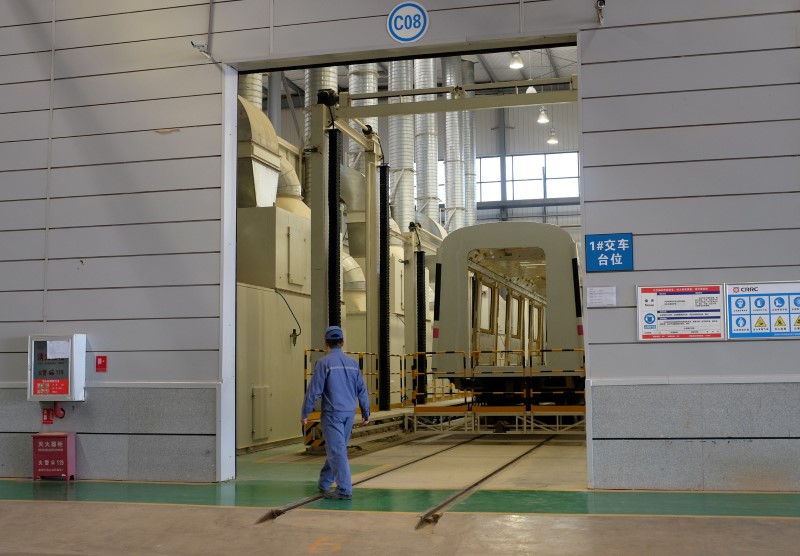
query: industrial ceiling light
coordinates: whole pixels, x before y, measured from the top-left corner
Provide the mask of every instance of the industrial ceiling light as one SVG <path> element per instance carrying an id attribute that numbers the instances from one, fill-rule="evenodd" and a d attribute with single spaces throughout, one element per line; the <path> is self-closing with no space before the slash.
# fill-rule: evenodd
<path id="1" fill-rule="evenodd" d="M 540 112 L 537 121 L 537 123 L 542 124 L 546 124 L 550 122 L 550 120 L 544 107 L 540 107 Z"/>
<path id="2" fill-rule="evenodd" d="M 524 64 L 519 52 L 517 51 L 512 52 L 511 61 L 509 65 L 510 69 L 518 69 L 523 68 Z"/>
<path id="3" fill-rule="evenodd" d="M 531 85 L 532 86 L 527 87 L 526 92 L 528 94 L 533 94 L 537 93 L 537 91 L 535 87 Z"/>
<path id="4" fill-rule="evenodd" d="M 556 133 L 555 129 L 551 127 L 549 136 L 546 142 L 551 145 L 554 145 L 559 143 L 559 141 L 556 135 Z"/>

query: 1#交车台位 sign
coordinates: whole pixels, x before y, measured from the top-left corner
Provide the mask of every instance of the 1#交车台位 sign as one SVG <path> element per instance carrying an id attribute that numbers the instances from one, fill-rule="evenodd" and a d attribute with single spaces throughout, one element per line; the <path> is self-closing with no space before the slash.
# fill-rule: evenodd
<path id="1" fill-rule="evenodd" d="M 615 233 L 613 234 L 594 234 L 585 236 L 586 272 L 629 271 L 633 270 L 633 241 L 631 233 Z"/>

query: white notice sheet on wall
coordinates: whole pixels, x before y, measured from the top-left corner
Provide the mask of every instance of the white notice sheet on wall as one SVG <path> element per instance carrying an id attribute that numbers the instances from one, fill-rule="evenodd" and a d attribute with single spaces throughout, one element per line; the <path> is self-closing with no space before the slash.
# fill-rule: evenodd
<path id="1" fill-rule="evenodd" d="M 616 307 L 617 303 L 616 298 L 616 286 L 601 286 L 599 287 L 587 287 L 587 307 Z"/>
<path id="2" fill-rule="evenodd" d="M 663 286 L 637 287 L 637 307 L 638 341 L 665 340 L 724 340 L 724 315 L 723 308 L 724 302 L 722 285 L 699 285 L 697 286 Z"/>

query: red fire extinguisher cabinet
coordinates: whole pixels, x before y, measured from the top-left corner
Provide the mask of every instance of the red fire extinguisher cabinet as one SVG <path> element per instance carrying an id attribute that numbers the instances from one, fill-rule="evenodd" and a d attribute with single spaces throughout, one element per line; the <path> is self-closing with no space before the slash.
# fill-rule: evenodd
<path id="1" fill-rule="evenodd" d="M 45 477 L 60 478 L 67 480 L 75 480 L 75 432 L 47 432 L 33 434 L 33 479 L 37 480 Z"/>

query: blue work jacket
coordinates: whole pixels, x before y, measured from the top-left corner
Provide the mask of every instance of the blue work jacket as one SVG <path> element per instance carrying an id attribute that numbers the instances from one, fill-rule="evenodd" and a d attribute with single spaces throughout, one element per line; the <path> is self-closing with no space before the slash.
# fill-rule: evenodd
<path id="1" fill-rule="evenodd" d="M 321 409 L 323 414 L 335 412 L 354 413 L 358 404 L 361 409 L 362 418 L 366 420 L 370 414 L 370 406 L 367 388 L 357 363 L 351 358 L 343 353 L 342 348 L 330 348 L 330 352 L 316 362 L 313 374 L 307 389 L 302 409 L 301 418 L 306 419 L 321 395 L 322 403 Z"/>

